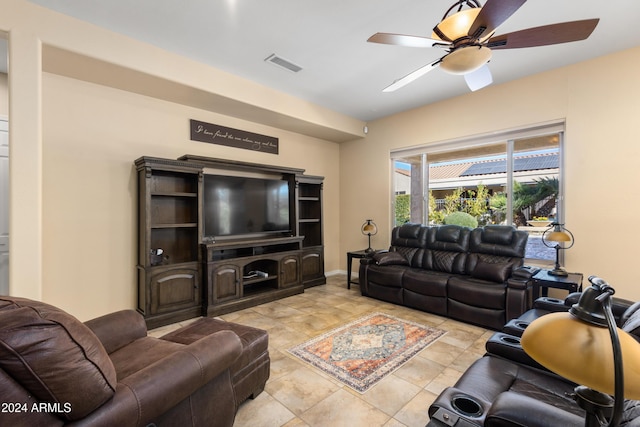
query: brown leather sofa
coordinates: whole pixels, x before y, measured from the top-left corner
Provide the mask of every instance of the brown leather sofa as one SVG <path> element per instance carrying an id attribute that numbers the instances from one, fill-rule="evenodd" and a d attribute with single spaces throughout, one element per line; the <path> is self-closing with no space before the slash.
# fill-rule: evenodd
<path id="1" fill-rule="evenodd" d="M 532 292 L 529 272 L 521 268 L 529 235 L 510 226 L 492 225 L 473 229 L 452 225 L 437 226 L 433 227 L 417 224 L 405 224 L 393 229 L 389 251 L 377 253 L 370 257 L 361 259 L 359 274 L 360 289 L 363 295 L 406 306 L 489 328 L 499 330 L 507 321 L 520 315 L 531 307 Z"/>
<path id="2" fill-rule="evenodd" d="M 185 344 L 148 336 L 144 319 L 134 310 L 120 311 L 83 323 L 61 310 L 48 304 L 15 297 L 0 297 L 0 387 L 2 391 L 0 425 L 5 426 L 163 426 L 232 426 L 237 408 L 231 369 L 243 352 L 243 344 L 237 334 L 230 330 L 222 330 Z"/>
<path id="3" fill-rule="evenodd" d="M 486 343 L 487 354 L 469 367 L 453 387 L 446 388 L 429 408 L 430 421 L 427 427 L 464 427 L 475 426 L 498 427 L 546 427 L 555 426 L 580 427 L 585 425 L 585 412 L 574 400 L 575 384 L 543 368 L 524 353 L 519 341 L 520 336 L 529 323 L 537 318 L 550 312 L 567 311 L 579 298 L 580 294 L 570 294 L 565 300 L 549 298 L 540 298 L 534 303 L 534 307 L 515 320 L 508 323 L 503 330 L 494 334 Z M 614 298 L 612 304 L 612 310 L 619 327 L 640 341 L 640 303 Z M 640 401 L 626 401 L 620 426 L 629 427 L 640 427 Z"/>

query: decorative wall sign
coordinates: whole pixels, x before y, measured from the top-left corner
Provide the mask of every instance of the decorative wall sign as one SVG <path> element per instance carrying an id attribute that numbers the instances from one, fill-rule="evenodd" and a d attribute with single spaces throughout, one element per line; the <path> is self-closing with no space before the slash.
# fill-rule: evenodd
<path id="1" fill-rule="evenodd" d="M 191 119 L 190 126 L 191 140 L 222 145 L 256 151 L 259 151 L 274 154 L 278 154 L 279 144 L 278 138 L 258 134 L 199 121 Z"/>

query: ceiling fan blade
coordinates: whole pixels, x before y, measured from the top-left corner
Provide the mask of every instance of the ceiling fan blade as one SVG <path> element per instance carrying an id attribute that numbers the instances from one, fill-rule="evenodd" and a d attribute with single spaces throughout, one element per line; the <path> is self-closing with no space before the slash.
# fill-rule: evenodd
<path id="1" fill-rule="evenodd" d="M 497 36 L 488 40 L 487 47 L 494 49 L 508 49 L 533 47 L 557 44 L 583 40 L 589 37 L 599 22 L 599 19 L 592 19 L 554 24 L 527 29 Z"/>
<path id="2" fill-rule="evenodd" d="M 465 80 L 468 86 L 471 91 L 475 91 L 483 88 L 491 84 L 493 81 L 491 73 L 487 65 L 486 64 L 478 69 L 470 73 L 464 75 Z"/>
<path id="3" fill-rule="evenodd" d="M 437 40 L 426 37 L 387 33 L 376 33 L 367 40 L 367 42 L 396 45 L 408 47 L 431 47 L 436 44 L 445 45 L 450 44 L 441 40 Z"/>
<path id="4" fill-rule="evenodd" d="M 469 29 L 468 35 L 474 38 L 480 38 L 484 35 L 489 36 L 500 25 L 505 21 L 524 4 L 527 0 L 487 0 L 485 4 L 481 9 L 478 15 Z"/>
<path id="5" fill-rule="evenodd" d="M 442 59 L 439 59 L 422 67 L 395 81 L 390 85 L 383 89 L 383 92 L 392 92 L 401 88 L 421 77 L 438 66 Z"/>

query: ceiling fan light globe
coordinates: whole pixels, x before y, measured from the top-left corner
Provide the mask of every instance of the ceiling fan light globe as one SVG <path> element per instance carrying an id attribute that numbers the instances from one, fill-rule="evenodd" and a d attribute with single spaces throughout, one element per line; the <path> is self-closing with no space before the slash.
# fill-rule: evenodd
<path id="1" fill-rule="evenodd" d="M 460 11 L 442 20 L 437 26 L 442 33 L 452 41 L 456 40 L 462 37 L 466 37 L 471 26 L 475 20 L 481 9 L 479 8 L 473 8 Z M 433 39 L 439 40 L 440 38 L 434 31 L 431 37 Z"/>
<path id="2" fill-rule="evenodd" d="M 489 61 L 492 55 L 491 50 L 486 47 L 471 46 L 458 49 L 445 56 L 440 64 L 440 68 L 451 74 L 458 75 L 463 75 L 477 70 Z"/>

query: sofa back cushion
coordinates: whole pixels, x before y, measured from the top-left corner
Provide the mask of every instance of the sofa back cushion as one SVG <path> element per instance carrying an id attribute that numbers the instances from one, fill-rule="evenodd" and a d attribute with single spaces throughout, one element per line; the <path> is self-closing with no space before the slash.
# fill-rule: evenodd
<path id="1" fill-rule="evenodd" d="M 501 283 L 511 276 L 512 271 L 523 264 L 528 237 L 528 233 L 518 230 L 512 226 L 489 225 L 473 229 L 470 234 L 470 253 L 467 259 L 466 272 L 470 275 L 479 279 Z"/>
<path id="2" fill-rule="evenodd" d="M 67 420 L 76 420 L 84 417 L 99 407 L 114 395 L 117 381 L 115 369 L 109 357 L 98 339 L 89 328 L 72 316 L 61 310 L 47 304 L 22 298 L 2 296 L 0 300 L 0 367 L 40 401 L 58 405 L 58 415 Z"/>
<path id="3" fill-rule="evenodd" d="M 629 307 L 621 317 L 623 321 L 622 330 L 630 334 L 635 339 L 640 342 L 640 302 L 637 302 L 630 307 Z"/>
<path id="4" fill-rule="evenodd" d="M 424 255 L 423 268 L 431 270 L 457 274 L 464 274 L 467 255 L 469 244 L 470 229 L 455 225 L 443 225 L 436 227 L 431 227 L 427 235 L 427 250 Z"/>
<path id="5" fill-rule="evenodd" d="M 476 228 L 471 231 L 470 242 L 470 252 L 496 256 L 524 258 L 526 250 L 528 235 L 525 231 L 517 230 L 514 226 L 488 225 L 487 226 Z"/>
<path id="6" fill-rule="evenodd" d="M 429 227 L 419 224 L 408 223 L 397 227 L 392 230 L 391 243 L 390 251 L 397 252 L 404 256 L 412 267 L 422 267 L 422 263 Z"/>

